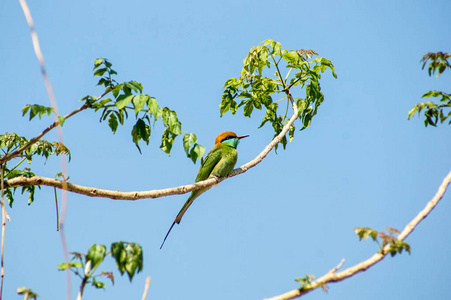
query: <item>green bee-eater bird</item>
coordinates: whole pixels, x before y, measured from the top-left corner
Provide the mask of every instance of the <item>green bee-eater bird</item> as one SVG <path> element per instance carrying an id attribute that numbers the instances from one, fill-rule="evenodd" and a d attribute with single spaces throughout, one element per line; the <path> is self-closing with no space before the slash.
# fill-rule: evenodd
<path id="1" fill-rule="evenodd" d="M 237 161 L 237 152 L 236 148 L 242 138 L 248 137 L 249 135 L 238 136 L 233 132 L 227 131 L 220 134 L 216 137 L 215 144 L 204 160 L 201 165 L 195 181 L 196 182 L 202 181 L 212 177 L 223 177 L 227 176 L 232 172 Z M 212 187 L 210 186 L 193 191 L 178 214 L 166 235 L 160 248 L 161 249 L 173 227 L 176 223 L 179 224 L 185 212 L 197 197 Z"/>

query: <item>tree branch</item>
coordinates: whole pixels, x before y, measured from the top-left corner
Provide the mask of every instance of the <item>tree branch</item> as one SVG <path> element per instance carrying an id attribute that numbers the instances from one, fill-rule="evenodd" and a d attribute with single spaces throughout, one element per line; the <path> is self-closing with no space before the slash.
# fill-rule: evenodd
<path id="1" fill-rule="evenodd" d="M 320 287 L 324 287 L 328 283 L 341 281 L 368 269 L 386 257 L 389 252 L 391 246 L 388 244 L 381 250 L 368 259 L 354 266 L 337 273 L 333 269 L 323 276 L 312 282 L 312 283 L 305 286 L 301 289 L 296 289 L 274 297 L 265 300 L 284 300 L 297 298 L 310 292 Z M 415 229 L 422 220 L 428 216 L 430 212 L 434 209 L 445 193 L 447 188 L 451 181 L 451 171 L 444 179 L 437 192 L 433 198 L 427 204 L 423 210 L 419 212 L 415 218 L 413 218 L 411 222 L 407 224 L 402 232 L 398 235 L 397 240 L 402 241 Z"/>
<path id="2" fill-rule="evenodd" d="M 2 297 L 4 278 L 4 246 L 5 236 L 6 218 L 5 220 L 6 211 L 5 206 L 6 204 L 4 200 L 4 191 L 3 184 L 4 186 L 3 180 L 4 182 L 4 165 L 0 165 L 0 170 L 1 174 L 0 177 L 1 193 L 1 197 L 2 219 L 2 231 L 0 257 L 0 300 Z"/>
<path id="3" fill-rule="evenodd" d="M 146 299 L 148 292 L 151 279 L 150 277 L 147 277 L 145 283 L 144 291 L 143 293 L 142 300 L 146 300 Z"/>
<path id="4" fill-rule="evenodd" d="M 40 185 L 49 186 L 92 197 L 97 197 L 108 198 L 116 200 L 134 200 L 150 198 L 157 198 L 171 195 L 184 194 L 202 188 L 212 186 L 219 183 L 229 177 L 235 176 L 245 172 L 260 163 L 268 154 L 281 140 L 286 134 L 298 116 L 298 108 L 294 102 L 292 106 L 294 113 L 282 130 L 263 150 L 256 158 L 236 169 L 227 177 L 219 178 L 212 178 L 192 184 L 164 189 L 139 192 L 138 191 L 130 192 L 123 192 L 107 190 L 73 184 L 68 182 L 51 178 L 37 176 L 29 177 L 21 176 L 5 181 L 5 188 L 23 186 Z"/>

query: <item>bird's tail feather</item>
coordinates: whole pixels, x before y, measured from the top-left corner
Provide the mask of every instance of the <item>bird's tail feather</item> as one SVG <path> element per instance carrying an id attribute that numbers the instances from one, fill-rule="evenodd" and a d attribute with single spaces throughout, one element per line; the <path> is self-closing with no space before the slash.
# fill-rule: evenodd
<path id="1" fill-rule="evenodd" d="M 193 202 L 199 195 L 198 196 L 196 192 L 195 194 L 194 191 L 185 203 L 183 207 L 182 207 L 175 220 L 175 223 L 179 224 L 183 216 L 189 207 Z"/>
<path id="2" fill-rule="evenodd" d="M 161 250 L 167 238 L 173 227 L 176 223 L 179 224 L 182 218 L 186 211 L 196 198 L 206 191 L 212 187 L 209 187 L 204 189 L 193 191 L 192 193 L 178 214 L 175 220 L 168 231 L 164 239 L 162 244 L 161 244 L 160 248 Z"/>
<path id="3" fill-rule="evenodd" d="M 173 227 L 176 223 L 175 221 L 174 221 L 171 226 L 166 235 L 160 247 L 161 250 L 167 238 Z"/>

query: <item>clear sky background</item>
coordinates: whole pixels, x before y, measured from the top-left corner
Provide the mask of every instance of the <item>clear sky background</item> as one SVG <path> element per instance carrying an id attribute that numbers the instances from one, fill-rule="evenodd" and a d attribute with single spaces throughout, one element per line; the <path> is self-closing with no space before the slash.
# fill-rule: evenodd
<path id="1" fill-rule="evenodd" d="M 336 80 L 327 71 L 321 82 L 325 100 L 310 128 L 297 134 L 285 151 L 271 152 L 261 164 L 242 175 L 226 180 L 200 197 L 188 211 L 180 225 L 175 226 L 163 249 L 159 250 L 162 239 L 188 195 L 135 201 L 117 201 L 69 194 L 66 231 L 70 251 L 86 252 L 93 243 L 109 245 L 120 240 L 140 243 L 144 250 L 144 269 L 131 283 L 115 271 L 116 283 L 105 290 L 86 288 L 84 299 L 141 299 L 146 276 L 152 279 L 148 299 L 262 299 L 296 288 L 295 278 L 311 274 L 320 277 L 346 258 L 345 269 L 369 257 L 377 251 L 377 245 L 371 241 L 359 242 L 353 228 L 367 226 L 381 231 L 389 225 L 401 230 L 430 200 L 451 166 L 451 126 L 424 127 L 422 116 L 407 121 L 407 113 L 426 91 L 435 89 L 450 92 L 451 73 L 447 72 L 438 79 L 421 70 L 420 60 L 426 52 L 451 51 L 450 1 L 137 1 L 48 1 L 29 2 L 61 115 L 80 107 L 82 96 L 101 94 L 92 75 L 93 60 L 104 56 L 112 62 L 119 81 L 137 80 L 143 84 L 144 92 L 156 97 L 160 104 L 177 111 L 184 130 L 196 133 L 201 144 L 210 150 L 217 134 L 226 130 L 251 135 L 239 144 L 238 166 L 254 158 L 272 138 L 272 128 L 268 125 L 258 131 L 262 115 L 258 113 L 250 119 L 229 114 L 220 119 L 218 109 L 225 80 L 239 75 L 243 60 L 250 48 L 269 38 L 281 42 L 284 49 L 312 49 L 333 62 L 338 75 Z M 154 127 L 150 145 L 139 154 L 130 137 L 132 120 L 113 136 L 107 124 L 98 122 L 100 114 L 85 111 L 64 124 L 64 139 L 72 154 L 69 170 L 71 183 L 119 191 L 143 191 L 193 183 L 199 167 L 185 157 L 180 136 L 176 141 L 170 158 L 159 149 L 161 126 Z M 451 239 L 450 228 L 451 194 L 449 190 L 442 202 L 406 241 L 411 245 L 412 253 L 387 258 L 374 267 L 343 282 L 329 285 L 328 293 L 319 290 L 307 295 L 305 299 L 447 299 L 449 292 Z M 22 285 L 31 288 L 45 299 L 64 299 L 66 290 L 66 276 L 56 268 L 64 259 L 56 221 L 53 188 L 42 187 L 31 207 L 18 190 L 13 209 L 7 209 L 13 221 L 7 223 L 5 242 L 5 299 L 20 299 L 15 290 Z M 52 117 L 29 121 L 21 116 L 22 106 L 35 103 L 50 106 L 31 41 L 30 33 L 18 1 L 0 1 L 0 132 L 16 132 L 29 138 L 35 136 L 52 122 Z M 60 158 L 52 158 L 47 161 L 35 160 L 32 167 L 36 174 L 49 177 L 60 171 Z M 102 267 L 106 272 L 116 269 L 112 261 Z M 73 276 L 73 299 L 80 282 Z M 57 140 L 53 132 L 46 139 Z"/>

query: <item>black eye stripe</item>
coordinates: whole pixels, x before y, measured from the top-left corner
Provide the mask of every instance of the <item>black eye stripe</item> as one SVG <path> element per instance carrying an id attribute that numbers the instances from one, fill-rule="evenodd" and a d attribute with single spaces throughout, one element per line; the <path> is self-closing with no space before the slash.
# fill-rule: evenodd
<path id="1" fill-rule="evenodd" d="M 234 138 L 233 136 L 228 136 L 224 138 L 221 142 L 226 141 L 224 140 L 228 140 Z"/>

